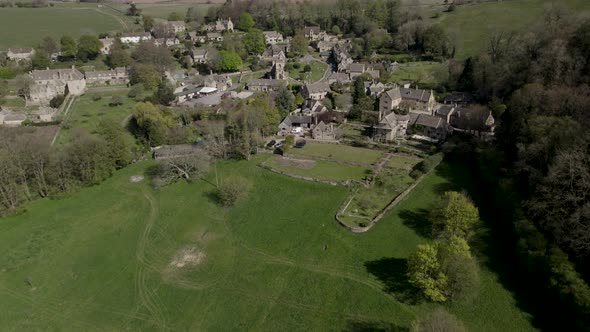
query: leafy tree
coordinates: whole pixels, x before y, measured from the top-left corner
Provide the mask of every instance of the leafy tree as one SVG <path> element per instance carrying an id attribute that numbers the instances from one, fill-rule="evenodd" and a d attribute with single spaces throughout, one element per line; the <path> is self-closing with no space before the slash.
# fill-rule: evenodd
<path id="1" fill-rule="evenodd" d="M 154 100 L 158 102 L 159 104 L 168 106 L 175 99 L 173 87 L 165 81 L 161 81 L 154 95 Z"/>
<path id="2" fill-rule="evenodd" d="M 281 118 L 285 117 L 296 108 L 295 101 L 295 97 L 291 91 L 285 86 L 281 86 L 277 91 L 275 99 L 275 103 Z"/>
<path id="3" fill-rule="evenodd" d="M 443 234 L 457 236 L 464 239 L 469 240 L 473 237 L 476 226 L 479 224 L 479 215 L 478 210 L 468 198 L 460 193 L 456 192 L 445 192 L 435 207 L 431 212 L 430 217 L 433 227 L 433 233 L 436 238 Z"/>
<path id="4" fill-rule="evenodd" d="M 116 38 L 113 43 L 107 56 L 107 63 L 110 68 L 123 67 L 127 67 L 132 65 L 133 60 L 127 51 L 124 49 L 122 44 L 118 38 Z"/>
<path id="5" fill-rule="evenodd" d="M 211 159 L 206 150 L 202 149 L 197 149 L 187 155 L 170 158 L 160 161 L 152 171 L 153 180 L 156 187 L 158 187 L 169 184 L 182 179 L 189 181 L 199 178 L 205 175 L 210 167 Z"/>
<path id="6" fill-rule="evenodd" d="M 263 53 L 265 49 L 265 43 L 264 36 L 261 30 L 257 29 L 251 29 L 246 34 L 243 39 L 244 45 L 248 53 L 253 54 L 258 54 L 258 55 Z"/>
<path id="7" fill-rule="evenodd" d="M 218 71 L 223 72 L 228 72 L 237 71 L 241 68 L 242 64 L 242 59 L 237 53 L 228 51 L 219 51 L 219 57 L 217 63 L 217 67 Z"/>
<path id="8" fill-rule="evenodd" d="M 447 300 L 446 294 L 447 281 L 447 277 L 441 270 L 438 254 L 438 246 L 436 243 L 431 245 L 429 244 L 419 245 L 416 252 L 410 257 L 409 262 L 408 273 L 410 281 L 413 285 L 422 291 L 427 298 L 435 302 L 443 302 Z"/>
<path id="9" fill-rule="evenodd" d="M 153 29 L 153 33 L 156 38 L 172 38 L 175 36 L 175 32 L 173 28 L 168 24 L 164 22 L 159 22 L 155 24 Z"/>
<path id="10" fill-rule="evenodd" d="M 154 27 L 155 21 L 151 16 L 143 15 L 142 18 L 142 23 L 144 30 L 144 31 L 148 32 L 152 30 Z"/>
<path id="11" fill-rule="evenodd" d="M 338 25 L 333 25 L 331 29 L 331 32 L 334 34 L 338 35 L 342 33 L 341 30 Z"/>
<path id="12" fill-rule="evenodd" d="M 229 177 L 222 182 L 216 190 L 215 194 L 219 201 L 221 205 L 228 207 L 235 205 L 239 201 L 245 197 L 251 187 L 251 183 L 247 179 L 240 177 Z"/>
<path id="13" fill-rule="evenodd" d="M 298 32 L 293 38 L 291 42 L 291 52 L 298 56 L 302 56 L 308 53 L 308 47 L 309 43 L 307 39 L 302 32 Z"/>
<path id="14" fill-rule="evenodd" d="M 62 56 L 70 58 L 75 57 L 78 52 L 76 41 L 70 36 L 64 36 L 60 39 L 61 51 Z"/>
<path id="15" fill-rule="evenodd" d="M 141 10 L 137 8 L 137 6 L 133 3 L 131 3 L 129 8 L 127 9 L 126 14 L 128 16 L 138 16 L 141 14 Z"/>
<path id="16" fill-rule="evenodd" d="M 95 36 L 91 35 L 84 35 L 79 38 L 78 45 L 78 50 L 77 54 L 78 58 L 84 61 L 89 60 L 95 59 L 99 55 L 102 44 L 99 39 Z"/>
<path id="17" fill-rule="evenodd" d="M 113 95 L 111 98 L 110 102 L 109 100 L 109 105 L 110 107 L 114 107 L 122 105 L 123 103 L 122 97 L 118 95 Z"/>
<path id="18" fill-rule="evenodd" d="M 139 63 L 144 64 L 150 64 L 154 66 L 162 73 L 166 70 L 171 69 L 175 67 L 176 62 L 172 54 L 168 48 L 164 46 L 157 46 L 153 43 L 149 42 L 144 42 L 139 44 L 131 56 Z"/>
<path id="19" fill-rule="evenodd" d="M 136 64 L 131 67 L 130 74 L 130 84 L 142 84 L 146 89 L 150 90 L 158 86 L 162 79 L 160 74 L 154 66 L 150 64 Z"/>
<path id="20" fill-rule="evenodd" d="M 136 136 L 146 142 L 150 146 L 157 146 L 163 144 L 165 141 L 165 136 L 167 131 L 172 125 L 171 120 L 161 111 L 154 105 L 148 102 L 146 103 L 141 102 L 136 104 L 132 110 L 133 120 L 136 126 L 135 131 Z"/>
<path id="21" fill-rule="evenodd" d="M 33 56 L 31 60 L 31 62 L 33 69 L 44 69 L 48 68 L 51 64 L 51 60 L 44 50 L 38 49 Z"/>
<path id="22" fill-rule="evenodd" d="M 436 308 L 434 311 L 424 317 L 420 318 L 412 323 L 411 328 L 411 332 L 465 332 L 466 330 L 462 322 L 442 308 Z"/>
<path id="23" fill-rule="evenodd" d="M 125 138 L 126 133 L 125 129 L 117 122 L 113 120 L 104 119 L 99 122 L 97 129 L 97 131 L 105 141 L 107 145 L 107 154 L 112 163 L 118 168 L 124 167 L 130 163 L 132 158 L 129 140 Z"/>
<path id="24" fill-rule="evenodd" d="M 424 31 L 423 42 L 424 51 L 429 54 L 444 56 L 452 56 L 453 50 L 448 36 L 444 30 L 440 25 L 433 25 L 428 28 Z"/>
<path id="25" fill-rule="evenodd" d="M 306 73 L 310 73 L 312 70 L 312 68 L 310 64 L 306 64 L 304 67 L 304 72 Z"/>
<path id="26" fill-rule="evenodd" d="M 243 12 L 240 16 L 237 28 L 242 31 L 249 32 L 254 26 L 254 22 L 253 17 L 247 12 Z"/>

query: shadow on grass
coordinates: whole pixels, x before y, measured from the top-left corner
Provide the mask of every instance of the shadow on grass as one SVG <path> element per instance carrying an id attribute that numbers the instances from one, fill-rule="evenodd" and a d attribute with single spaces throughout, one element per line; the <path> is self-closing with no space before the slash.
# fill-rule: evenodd
<path id="1" fill-rule="evenodd" d="M 401 218 L 404 225 L 409 227 L 413 229 L 416 233 L 422 237 L 430 239 L 432 236 L 432 228 L 431 223 L 428 219 L 429 210 L 424 209 L 418 209 L 414 211 L 410 210 L 403 210 L 399 213 L 399 217 Z"/>
<path id="2" fill-rule="evenodd" d="M 367 271 L 378 278 L 385 285 L 384 290 L 388 293 L 392 294 L 398 301 L 408 304 L 417 304 L 420 299 L 419 293 L 417 288 L 410 284 L 407 274 L 408 264 L 407 259 L 393 258 L 381 258 L 381 259 L 367 262 L 364 264 Z"/>
<path id="3" fill-rule="evenodd" d="M 395 325 L 395 324 L 383 321 L 356 321 L 348 320 L 346 326 L 343 330 L 343 332 L 405 332 L 409 331 L 409 328 L 402 326 Z"/>

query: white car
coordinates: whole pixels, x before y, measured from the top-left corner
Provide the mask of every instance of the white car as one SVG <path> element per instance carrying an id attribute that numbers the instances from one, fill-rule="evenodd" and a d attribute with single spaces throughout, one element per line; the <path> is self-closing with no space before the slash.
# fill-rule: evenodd
<path id="1" fill-rule="evenodd" d="M 294 127 L 293 129 L 292 127 L 291 133 L 294 134 L 299 134 L 303 133 L 303 128 L 301 127 Z"/>

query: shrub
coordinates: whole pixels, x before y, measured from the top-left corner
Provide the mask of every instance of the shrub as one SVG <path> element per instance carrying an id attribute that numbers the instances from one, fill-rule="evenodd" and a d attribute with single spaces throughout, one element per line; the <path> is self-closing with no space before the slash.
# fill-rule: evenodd
<path id="1" fill-rule="evenodd" d="M 114 95 L 116 96 L 112 96 L 111 101 L 110 99 L 109 106 L 112 107 L 119 106 L 123 104 L 123 100 L 122 100 L 121 96 L 120 96 Z"/>
<path id="2" fill-rule="evenodd" d="M 226 179 L 216 190 L 215 194 L 220 204 L 227 207 L 235 205 L 239 201 L 245 197 L 251 186 L 251 183 L 247 179 L 240 177 L 231 177 Z"/>
<path id="3" fill-rule="evenodd" d="M 312 69 L 311 65 L 307 64 L 304 67 L 304 72 L 308 73 L 312 71 Z"/>
<path id="4" fill-rule="evenodd" d="M 92 100 L 93 101 L 98 101 L 102 99 L 102 96 L 95 94 L 94 95 L 93 94 L 91 98 Z"/>
<path id="5" fill-rule="evenodd" d="M 16 74 L 11 68 L 7 67 L 0 67 L 0 78 L 5 79 L 11 79 L 16 77 Z"/>
<path id="6" fill-rule="evenodd" d="M 63 103 L 65 99 L 65 96 L 63 95 L 58 95 L 50 100 L 50 103 L 49 103 L 52 108 L 59 108 Z"/>

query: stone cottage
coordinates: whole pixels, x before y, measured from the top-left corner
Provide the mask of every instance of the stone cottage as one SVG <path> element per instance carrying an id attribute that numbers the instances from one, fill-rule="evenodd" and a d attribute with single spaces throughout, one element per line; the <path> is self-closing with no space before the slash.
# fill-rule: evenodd
<path id="1" fill-rule="evenodd" d="M 26 99 L 28 105 L 43 105 L 48 104 L 51 99 L 59 95 L 64 94 L 79 95 L 83 94 L 86 88 L 86 81 L 84 75 L 79 71 L 73 67 L 69 69 L 34 70 L 29 73 L 29 75 L 34 83 L 31 87 L 29 94 Z"/>

